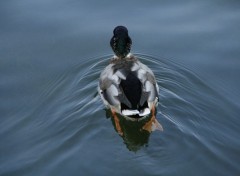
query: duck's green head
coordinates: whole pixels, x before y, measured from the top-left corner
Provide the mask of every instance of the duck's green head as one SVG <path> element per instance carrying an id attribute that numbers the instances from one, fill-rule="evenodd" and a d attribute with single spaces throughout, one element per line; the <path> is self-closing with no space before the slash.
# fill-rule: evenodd
<path id="1" fill-rule="evenodd" d="M 123 58 L 127 56 L 129 53 L 131 49 L 131 45 L 132 43 L 131 39 L 128 35 L 128 31 L 126 27 L 122 26 L 117 26 L 113 31 L 113 36 L 110 41 L 110 44 L 114 52 L 119 58 Z"/>

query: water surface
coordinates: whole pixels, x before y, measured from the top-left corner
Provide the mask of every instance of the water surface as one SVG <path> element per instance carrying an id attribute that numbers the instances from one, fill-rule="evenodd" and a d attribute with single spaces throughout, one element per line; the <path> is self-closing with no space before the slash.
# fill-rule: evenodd
<path id="1" fill-rule="evenodd" d="M 149 1 L 122 1 L 116 2 L 63 0 L 59 1 L 54 0 L 20 1 L 12 0 L 0 2 L 0 95 L 1 99 L 0 106 L 0 175 L 133 175 L 239 175 L 240 152 L 239 129 L 240 85 L 239 81 L 240 69 L 240 36 L 239 32 L 240 8 L 240 3 L 234 0 L 228 1 L 163 1 L 159 2 Z M 119 24 L 127 26 L 133 42 L 132 52 L 145 64 L 153 70 L 160 88 L 160 102 L 158 106 L 157 118 L 163 126 L 164 132 L 155 132 L 150 135 L 132 136 L 121 138 L 115 130 L 114 126 L 97 93 L 97 87 L 99 74 L 109 62 L 112 54 L 109 44 L 113 28 Z"/>

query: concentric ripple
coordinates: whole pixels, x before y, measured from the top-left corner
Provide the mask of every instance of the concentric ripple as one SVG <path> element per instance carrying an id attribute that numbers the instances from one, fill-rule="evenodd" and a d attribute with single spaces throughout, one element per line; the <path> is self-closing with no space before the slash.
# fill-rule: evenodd
<path id="1" fill-rule="evenodd" d="M 123 175 L 127 173 L 126 169 L 121 169 L 124 164 L 126 168 L 137 167 L 136 174 L 167 175 L 173 175 L 177 170 L 194 175 L 191 170 L 209 173 L 219 173 L 208 166 L 212 163 L 216 163 L 217 167 L 226 167 L 233 172 L 239 172 L 237 153 L 239 149 L 240 143 L 236 140 L 239 126 L 232 121 L 238 116 L 236 107 L 223 96 L 207 85 L 204 81 L 191 71 L 182 66 L 167 59 L 140 54 L 135 54 L 141 61 L 152 69 L 156 77 L 160 91 L 160 101 L 158 107 L 157 118 L 163 126 L 164 132 L 153 132 L 147 141 L 149 145 L 137 146 L 128 146 L 137 144 L 129 139 L 122 139 L 116 132 L 104 109 L 105 108 L 97 93 L 98 79 L 102 70 L 107 66 L 112 55 L 88 59 L 71 68 L 61 76 L 56 78 L 50 82 L 42 93 L 38 104 L 35 109 L 31 109 L 28 114 L 17 121 L 6 131 L 17 131 L 14 135 L 24 143 L 25 148 L 29 148 L 26 153 L 22 148 L 18 148 L 18 153 L 15 157 L 18 164 L 15 168 L 19 168 L 12 171 L 10 166 L 13 161 L 5 160 L 3 173 L 19 173 L 24 174 L 35 170 L 37 166 L 45 167 L 45 172 L 51 175 L 56 175 L 56 169 L 66 164 L 71 168 L 77 168 L 95 176 L 97 171 L 89 169 L 89 165 L 101 167 L 101 172 L 114 173 L 113 166 Z M 20 162 L 23 158 L 26 162 Z M 137 152 L 129 152 L 128 150 Z"/>

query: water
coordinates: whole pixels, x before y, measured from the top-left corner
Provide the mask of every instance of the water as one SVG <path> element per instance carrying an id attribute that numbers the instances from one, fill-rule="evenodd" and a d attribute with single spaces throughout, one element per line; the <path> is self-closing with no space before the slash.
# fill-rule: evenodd
<path id="1" fill-rule="evenodd" d="M 234 0 L 228 1 L 161 1 L 130 1 L 113 2 L 93 1 L 40 0 L 34 1 L 24 0 L 20 1 L 13 0 L 0 2 L 0 108 L 0 175 L 135 175 L 240 175 L 239 109 L 240 105 L 240 84 L 239 80 L 240 70 L 239 51 L 240 41 L 239 26 L 240 14 L 240 3 Z M 146 134 L 139 135 L 133 130 L 132 125 L 125 122 L 125 128 L 129 133 L 128 137 L 122 138 L 116 132 L 113 124 L 98 95 L 96 89 L 100 72 L 107 64 L 112 55 L 109 43 L 113 28 L 119 24 L 127 26 L 133 42 L 132 52 L 144 63 L 148 65 L 155 73 L 160 89 L 160 102 L 158 108 L 157 118 L 163 126 L 164 132 L 155 132 L 150 135 Z"/>

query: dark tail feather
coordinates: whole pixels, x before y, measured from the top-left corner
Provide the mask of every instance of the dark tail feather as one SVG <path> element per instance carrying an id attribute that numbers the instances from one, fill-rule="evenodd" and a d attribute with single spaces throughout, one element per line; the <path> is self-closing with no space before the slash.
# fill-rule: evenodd
<path id="1" fill-rule="evenodd" d="M 141 96 L 142 90 L 142 85 L 140 81 L 133 73 L 129 73 L 127 77 L 126 76 L 126 80 L 122 80 L 120 84 L 125 95 L 129 101 L 131 103 L 132 107 L 128 107 L 127 105 L 122 105 L 122 109 L 139 109 L 139 104 Z"/>

